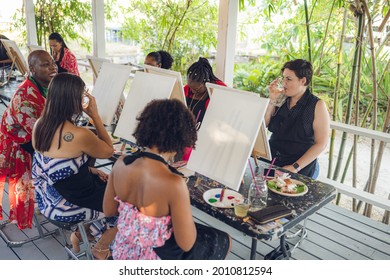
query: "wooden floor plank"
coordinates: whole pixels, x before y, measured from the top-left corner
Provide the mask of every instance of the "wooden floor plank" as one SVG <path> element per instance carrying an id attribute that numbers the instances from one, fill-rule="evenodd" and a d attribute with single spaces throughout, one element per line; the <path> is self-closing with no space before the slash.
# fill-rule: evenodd
<path id="1" fill-rule="evenodd" d="M 338 260 L 342 259 L 353 260 L 369 259 L 390 260 L 390 226 L 378 222 L 330 203 L 308 219 L 307 224 L 308 237 L 304 241 L 302 245 L 295 249 L 291 259 L 306 260 L 322 259 L 327 260 Z M 61 244 L 61 239 L 57 234 L 49 237 L 25 244 L 21 247 L 9 248 L 5 242 L 0 238 L 0 259 L 15 260 L 19 259 L 36 260 L 54 259 L 59 260 L 68 258 Z M 227 259 L 234 260 L 249 259 L 252 239 L 222 222 L 197 209 L 192 207 L 194 220 L 225 231 L 232 236 L 232 250 Z M 38 235 L 36 228 L 20 231 L 16 225 L 7 225 L 4 231 L 15 240 L 23 240 L 29 237 Z M 258 241 L 256 260 L 263 260 L 264 256 L 280 244 L 278 239 L 273 241 Z M 8 194 L 4 195 L 4 217 L 7 218 L 9 209 L 8 202 Z M 46 230 L 50 230 L 56 227 L 50 223 L 42 226 Z M 298 239 L 287 239 L 287 243 L 292 247 Z M 111 165 L 100 168 L 106 172 L 110 172 Z M 106 162 L 98 160 L 97 165 Z M 39 214 L 39 219 L 44 218 Z"/>
<path id="2" fill-rule="evenodd" d="M 19 260 L 19 259 L 12 249 L 8 247 L 6 243 L 4 242 L 2 238 L 0 238 L 0 260 Z"/>
<path id="3" fill-rule="evenodd" d="M 341 214 L 338 212 L 332 211 L 324 207 L 320 213 L 338 223 L 346 225 L 357 232 L 367 235 L 375 239 L 380 240 L 390 246 L 390 226 L 388 226 L 388 232 L 379 229 L 374 227 L 380 222 L 371 221 L 373 222 L 369 224 L 367 222 L 367 217 L 362 216 L 360 220 L 353 219 L 348 216 Z"/>
<path id="4" fill-rule="evenodd" d="M 368 259 L 364 255 L 360 254 L 348 249 L 341 245 L 334 242 L 330 239 L 323 235 L 317 233 L 316 231 L 312 230 L 313 225 L 308 220 L 307 229 L 307 237 L 304 241 L 300 247 L 300 249 L 305 251 L 309 253 L 314 253 L 316 257 L 322 260 L 329 260 L 352 259 L 357 260 L 364 259 Z"/>
<path id="5" fill-rule="evenodd" d="M 348 225 L 342 225 L 318 214 L 316 214 L 308 220 L 308 228 L 318 234 L 315 241 L 319 240 L 319 236 L 323 237 L 324 246 L 332 246 L 332 250 L 346 259 L 358 260 L 359 259 L 372 259 L 372 256 L 376 253 L 378 259 L 388 259 L 390 251 L 382 254 L 370 243 L 377 241 L 373 239 L 368 239 L 348 227 Z"/>
<path id="6" fill-rule="evenodd" d="M 332 212 L 338 215 L 341 215 L 349 219 L 355 220 L 356 221 L 361 224 L 364 224 L 380 232 L 383 232 L 390 236 L 390 225 L 385 224 L 374 220 L 364 216 L 360 214 L 338 206 L 334 204 L 330 204 L 323 208 L 331 212 L 327 212 L 330 217 L 332 217 L 333 216 Z"/>
<path id="7" fill-rule="evenodd" d="M 334 212 L 328 213 L 327 209 L 324 209 L 324 211 L 319 212 L 317 218 L 319 219 L 319 223 L 328 225 L 332 231 L 346 236 L 350 240 L 349 244 L 356 247 L 360 249 L 363 247 L 368 248 L 377 254 L 389 255 L 390 250 L 390 242 L 389 244 L 390 235 L 384 233 L 371 228 L 364 224 L 360 225 L 357 221 L 353 220 L 352 223 L 350 219 L 337 216 Z M 373 254 L 364 253 L 369 257 Z"/>

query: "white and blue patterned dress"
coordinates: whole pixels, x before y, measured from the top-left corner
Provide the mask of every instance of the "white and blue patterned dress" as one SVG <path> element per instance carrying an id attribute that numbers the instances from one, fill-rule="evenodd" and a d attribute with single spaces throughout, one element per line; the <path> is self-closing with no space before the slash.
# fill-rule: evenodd
<path id="1" fill-rule="evenodd" d="M 86 164 L 89 158 L 88 155 L 84 154 L 76 158 L 53 158 L 47 157 L 37 152 L 34 153 L 32 172 L 33 183 L 35 187 L 36 202 L 38 203 L 38 207 L 44 216 L 52 220 L 67 223 L 75 223 L 102 218 L 105 217 L 103 213 L 96 210 L 78 206 L 66 200 L 53 186 L 57 182 L 78 173 L 81 167 Z"/>

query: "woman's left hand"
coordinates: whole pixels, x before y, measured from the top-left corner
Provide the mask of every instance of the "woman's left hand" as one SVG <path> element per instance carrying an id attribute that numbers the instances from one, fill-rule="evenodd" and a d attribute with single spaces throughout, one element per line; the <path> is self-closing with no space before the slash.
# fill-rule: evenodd
<path id="1" fill-rule="evenodd" d="M 96 168 L 92 167 L 90 167 L 90 172 L 93 174 L 97 175 L 102 181 L 107 182 L 108 178 L 108 174 Z"/>

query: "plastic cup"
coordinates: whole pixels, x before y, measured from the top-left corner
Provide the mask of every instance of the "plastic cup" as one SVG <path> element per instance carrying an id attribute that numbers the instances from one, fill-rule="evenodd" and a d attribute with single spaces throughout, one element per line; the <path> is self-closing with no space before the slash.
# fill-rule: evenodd
<path id="1" fill-rule="evenodd" d="M 83 108 L 87 108 L 89 104 L 89 97 L 87 95 L 83 94 L 82 105 Z"/>
<path id="2" fill-rule="evenodd" d="M 248 215 L 248 211 L 250 207 L 250 205 L 246 203 L 239 203 L 234 206 L 234 212 L 237 217 L 243 218 L 247 216 Z"/>

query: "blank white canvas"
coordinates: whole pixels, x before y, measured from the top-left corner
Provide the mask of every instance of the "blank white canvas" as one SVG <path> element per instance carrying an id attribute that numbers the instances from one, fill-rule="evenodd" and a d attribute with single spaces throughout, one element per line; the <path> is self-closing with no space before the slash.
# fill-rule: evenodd
<path id="1" fill-rule="evenodd" d="M 148 65 L 143 66 L 145 67 L 146 72 L 150 73 L 164 76 L 173 77 L 176 79 L 170 98 L 177 99 L 187 106 L 186 100 L 184 92 L 182 79 L 181 74 L 180 72 L 170 70 L 156 67 Z"/>
<path id="2" fill-rule="evenodd" d="M 97 77 L 104 62 L 111 62 L 109 59 L 101 58 L 93 56 L 88 56 L 87 54 L 86 58 L 87 58 L 90 65 L 93 71 L 95 78 Z"/>
<path id="3" fill-rule="evenodd" d="M 271 152 L 267 135 L 267 131 L 266 126 L 264 120 L 263 120 L 260 127 L 254 146 L 253 151 L 254 156 L 264 158 L 262 159 L 272 160 L 272 156 Z M 239 90 L 231 88 L 222 88 L 222 86 L 210 83 L 206 83 L 206 85 L 208 92 L 209 96 L 213 96 L 212 95 L 214 88 L 220 88 L 226 90 L 233 90 L 240 93 L 246 94 L 250 93 L 247 91 Z M 260 96 L 256 94 L 259 98 Z"/>
<path id="4" fill-rule="evenodd" d="M 116 111 L 122 94 L 127 81 L 129 77 L 131 71 L 131 67 L 123 65 L 113 64 L 115 63 L 104 62 L 101 68 L 99 75 L 96 80 L 92 93 L 96 100 L 99 114 L 101 116 L 102 122 L 106 125 L 111 125 L 114 115 Z"/>
<path id="5" fill-rule="evenodd" d="M 198 140 L 187 164 L 187 168 L 213 179 L 230 188 L 235 190 L 239 189 L 245 170 L 248 159 L 251 153 L 261 125 L 269 100 L 265 98 L 261 98 L 255 93 L 241 91 L 230 88 L 214 85 L 213 91 L 209 105 L 203 120 L 202 125 L 198 133 Z"/>
<path id="6" fill-rule="evenodd" d="M 142 111 L 149 102 L 155 99 L 168 99 L 170 96 L 175 82 L 175 78 L 137 71 L 133 80 L 115 130 L 114 135 L 129 141 L 135 143 L 135 139 L 132 135 L 137 123 L 136 118 Z"/>
<path id="7" fill-rule="evenodd" d="M 15 51 L 20 59 L 20 61 L 24 64 L 26 69 L 28 70 L 28 64 L 24 57 L 15 41 L 3 39 L 1 39 L 1 41 L 5 47 L 9 56 L 12 56 L 12 54 L 10 51 L 10 47 L 12 47 L 14 51 Z"/>

